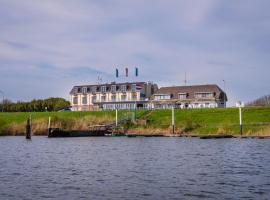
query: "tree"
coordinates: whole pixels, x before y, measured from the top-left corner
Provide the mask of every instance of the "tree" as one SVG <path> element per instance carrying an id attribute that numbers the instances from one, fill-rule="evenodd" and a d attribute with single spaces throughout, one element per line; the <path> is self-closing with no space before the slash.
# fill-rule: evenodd
<path id="1" fill-rule="evenodd" d="M 19 101 L 15 103 L 14 103 L 10 100 L 7 99 L 3 101 L 1 105 L 0 103 L 0 111 L 3 108 L 4 111 L 9 112 L 34 112 L 53 111 L 57 111 L 61 109 L 66 108 L 70 106 L 70 102 L 62 98 L 49 98 L 47 99 L 42 100 L 40 99 L 33 99 L 32 101 L 28 102 L 23 102 Z"/>
<path id="2" fill-rule="evenodd" d="M 247 103 L 248 106 L 270 106 L 270 95 L 266 95 L 266 96 L 261 97 L 251 102 Z"/>

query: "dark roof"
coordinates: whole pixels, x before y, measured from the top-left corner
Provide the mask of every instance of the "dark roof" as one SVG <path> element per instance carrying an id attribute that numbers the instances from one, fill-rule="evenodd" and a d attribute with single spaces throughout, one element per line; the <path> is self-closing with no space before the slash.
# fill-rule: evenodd
<path id="1" fill-rule="evenodd" d="M 77 93 L 80 93 L 82 92 L 82 88 L 90 88 L 90 91 L 92 87 L 96 86 L 97 88 L 97 92 L 99 92 L 100 91 L 102 86 L 106 86 L 107 87 L 107 91 L 110 91 L 112 85 L 116 85 L 117 89 L 118 90 L 119 90 L 121 85 L 125 85 L 127 86 L 127 90 L 129 90 L 130 89 L 132 85 L 137 84 L 135 85 L 141 87 L 146 84 L 148 83 L 144 82 L 133 82 L 119 83 L 114 82 L 110 83 L 102 84 L 84 85 L 74 86 L 70 92 L 70 94 L 76 94 L 77 92 L 77 89 L 81 90 L 81 91 Z"/>
<path id="2" fill-rule="evenodd" d="M 214 93 L 215 98 L 222 98 L 224 93 L 227 101 L 227 97 L 226 95 L 222 89 L 218 86 L 214 84 L 210 84 L 208 85 L 199 85 L 181 86 L 162 87 L 153 95 L 160 94 L 167 94 L 171 95 L 172 99 L 178 99 L 179 92 L 180 93 L 187 93 L 187 98 L 190 99 L 194 98 L 194 94 L 197 93 L 205 93 L 209 92 Z"/>

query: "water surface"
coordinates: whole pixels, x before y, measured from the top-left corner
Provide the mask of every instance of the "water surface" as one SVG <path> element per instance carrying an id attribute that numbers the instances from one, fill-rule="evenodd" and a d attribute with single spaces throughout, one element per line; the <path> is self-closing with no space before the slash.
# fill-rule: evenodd
<path id="1" fill-rule="evenodd" d="M 270 199 L 270 139 L 234 139 L 202 140 L 195 138 L 128 138 L 124 137 L 104 138 L 59 138 L 33 137 L 31 141 L 27 141 L 22 137 L 0 137 L 0 199 L 122 199 L 261 199 Z"/>

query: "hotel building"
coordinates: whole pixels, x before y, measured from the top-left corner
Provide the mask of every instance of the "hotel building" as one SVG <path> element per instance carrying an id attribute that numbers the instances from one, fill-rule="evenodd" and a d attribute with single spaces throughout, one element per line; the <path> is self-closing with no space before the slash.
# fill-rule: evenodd
<path id="1" fill-rule="evenodd" d="M 157 85 L 151 82 L 139 82 L 121 83 L 117 83 L 113 82 L 109 84 L 86 85 L 78 86 L 74 86 L 71 91 L 70 94 L 72 110 L 75 111 L 85 111 L 98 110 L 129 109 L 138 109 L 136 108 L 148 109 L 150 108 L 149 99 L 158 89 Z"/>

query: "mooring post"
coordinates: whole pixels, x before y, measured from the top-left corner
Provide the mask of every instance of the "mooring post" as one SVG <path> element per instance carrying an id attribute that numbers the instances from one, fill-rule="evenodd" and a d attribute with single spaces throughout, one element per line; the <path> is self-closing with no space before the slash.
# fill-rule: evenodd
<path id="1" fill-rule="evenodd" d="M 27 120 L 26 129 L 26 139 L 31 139 L 32 131 L 32 121 L 31 114 L 30 116 Z"/>
<path id="2" fill-rule="evenodd" d="M 242 110 L 240 106 L 239 108 L 239 115 L 240 129 L 240 133 L 242 137 Z"/>
<path id="3" fill-rule="evenodd" d="M 49 117 L 48 124 L 48 136 L 50 134 L 51 128 L 51 117 Z"/>
<path id="4" fill-rule="evenodd" d="M 172 129 L 173 135 L 175 132 L 175 120 L 174 111 L 174 107 L 172 107 Z"/>

